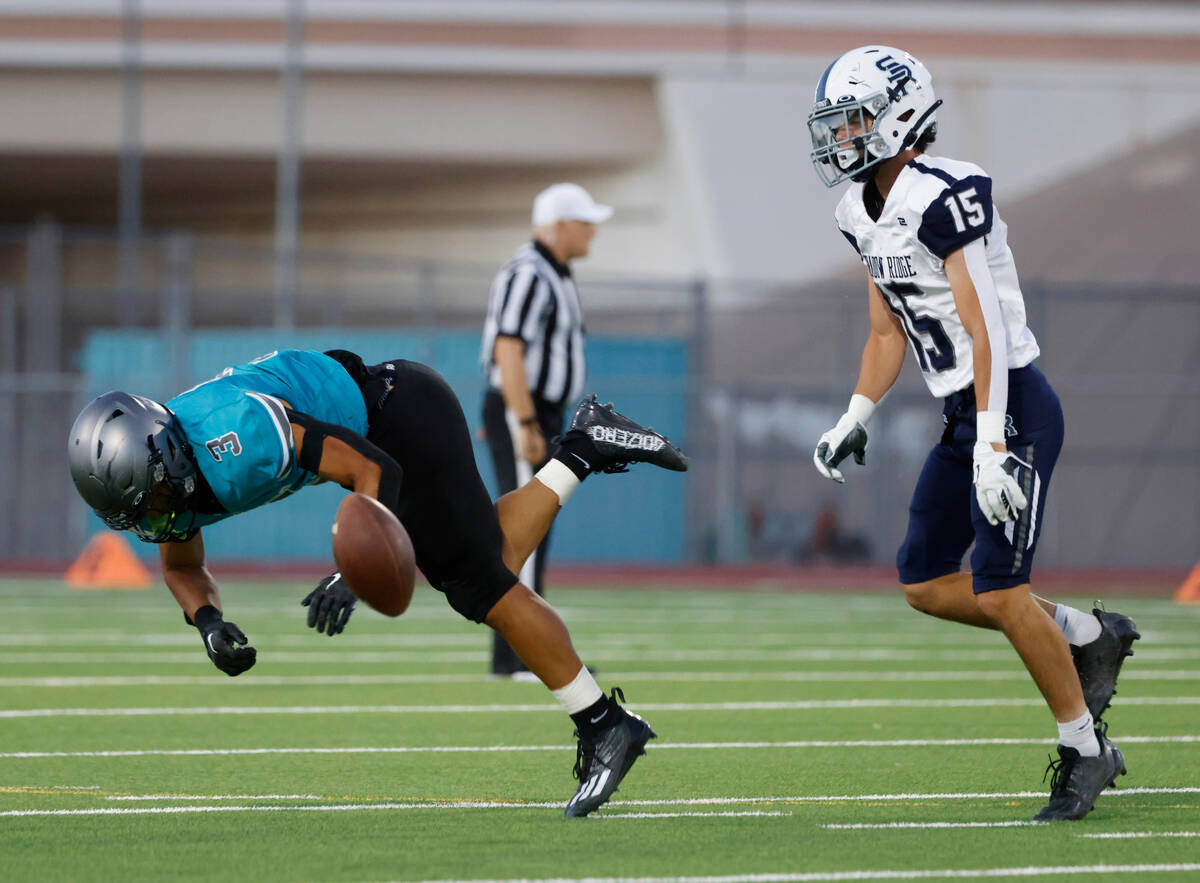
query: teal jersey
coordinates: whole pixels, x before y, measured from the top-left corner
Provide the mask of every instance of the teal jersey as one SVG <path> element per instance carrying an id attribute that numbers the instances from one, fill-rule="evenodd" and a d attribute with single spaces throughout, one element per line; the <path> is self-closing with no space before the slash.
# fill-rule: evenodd
<path id="1" fill-rule="evenodd" d="M 225 512 L 217 514 L 196 514 L 194 526 L 203 526 L 290 495 L 306 485 L 318 482 L 318 476 L 301 468 L 285 407 L 365 436 L 368 430 L 365 404 L 360 389 L 340 363 L 317 351 L 281 350 L 224 370 L 218 377 L 198 385 L 165 403 L 176 416 L 191 444 L 197 465 Z"/>

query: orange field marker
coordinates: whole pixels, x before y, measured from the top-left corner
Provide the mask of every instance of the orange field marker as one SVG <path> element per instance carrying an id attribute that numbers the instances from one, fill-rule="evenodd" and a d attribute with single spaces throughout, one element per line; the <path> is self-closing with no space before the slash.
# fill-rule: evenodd
<path id="1" fill-rule="evenodd" d="M 91 589 L 148 589 L 152 583 L 150 572 L 136 557 L 127 541 L 116 533 L 106 532 L 94 536 L 66 572 L 65 580 L 72 588 Z"/>
<path id="2" fill-rule="evenodd" d="M 1200 604 L 1200 563 L 1198 563 L 1181 585 L 1174 595 L 1174 600 L 1178 603 L 1183 603 Z"/>

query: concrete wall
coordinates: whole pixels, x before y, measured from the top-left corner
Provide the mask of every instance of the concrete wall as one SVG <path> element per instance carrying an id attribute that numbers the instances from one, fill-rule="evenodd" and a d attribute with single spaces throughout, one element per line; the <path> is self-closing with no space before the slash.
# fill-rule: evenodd
<path id="1" fill-rule="evenodd" d="M 1189 4 L 915 4 L 776 2 L 515 2 L 363 3 L 310 0 L 303 61 L 308 82 L 302 117 L 307 180 L 303 224 L 306 244 L 422 257 L 502 260 L 522 237 L 531 194 L 554 179 L 577 178 L 619 209 L 589 265 L 597 270 L 810 280 L 853 269 L 853 256 L 841 245 L 828 216 L 840 191 L 825 191 L 810 168 L 806 125 L 813 84 L 831 57 L 857 44 L 891 40 L 919 54 L 931 68 L 943 99 L 938 152 L 978 161 L 995 176 L 1002 206 L 1140 145 L 1157 142 L 1200 122 L 1200 10 Z M 148 219 L 270 241 L 274 158 L 282 130 L 278 71 L 284 56 L 283 2 L 144 2 L 142 132 L 149 176 L 158 160 L 172 160 L 174 185 L 161 200 L 147 193 Z M 10 2 L 0 4 L 0 114 L 21 124 L 0 129 L 0 163 L 7 154 L 114 158 L 120 143 L 121 23 L 116 2 Z M 258 163 L 253 186 L 234 193 L 220 182 L 222 162 Z M 61 214 L 71 207 L 67 198 L 31 204 L 29 210 Z M 76 190 L 111 186 L 112 169 Z"/>

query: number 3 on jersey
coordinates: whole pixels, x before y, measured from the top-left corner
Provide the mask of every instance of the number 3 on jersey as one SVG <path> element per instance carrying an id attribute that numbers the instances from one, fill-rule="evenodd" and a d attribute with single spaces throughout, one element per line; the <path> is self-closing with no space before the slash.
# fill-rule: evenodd
<path id="1" fill-rule="evenodd" d="M 923 372 L 941 372 L 953 368 L 957 362 L 953 345 L 939 321 L 931 317 L 916 315 L 906 301 L 906 296 L 918 296 L 923 293 L 918 286 L 910 283 L 890 283 L 886 285 L 876 281 L 876 285 L 884 294 L 889 308 L 896 314 L 912 344 Z M 932 346 L 927 348 L 923 336 L 927 337 Z"/>
<path id="2" fill-rule="evenodd" d="M 236 432 L 230 432 L 206 442 L 205 446 L 216 462 L 222 462 L 222 453 L 228 453 L 235 457 L 241 454 L 243 449 Z"/>

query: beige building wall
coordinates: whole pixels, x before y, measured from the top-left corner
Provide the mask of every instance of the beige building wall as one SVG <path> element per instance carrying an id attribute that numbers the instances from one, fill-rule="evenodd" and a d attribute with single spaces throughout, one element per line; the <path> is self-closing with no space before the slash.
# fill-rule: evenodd
<path id="1" fill-rule="evenodd" d="M 1157 142 L 1200 122 L 1200 14 L 1188 4 L 1039 4 L 1000 7 L 993 3 L 879 3 L 752 2 L 740 23 L 729 19 L 723 4 L 678 0 L 631 3 L 356 3 L 309 0 L 304 56 L 302 240 L 305 246 L 419 259 L 500 262 L 526 236 L 531 196 L 554 180 L 575 179 L 617 208 L 582 272 L 684 277 L 697 274 L 791 284 L 853 270 L 854 260 L 829 219 L 840 190 L 825 191 L 810 169 L 806 120 L 814 81 L 831 58 L 853 45 L 884 40 L 911 48 L 929 64 L 944 99 L 938 151 L 979 162 L 993 174 L 1001 207 L 1143 144 Z M 278 72 L 283 60 L 283 3 L 240 4 L 231 0 L 146 0 L 141 50 L 146 224 L 272 244 L 275 158 L 283 126 Z M 91 0 L 51 3 L 0 3 L 0 115 L 12 124 L 0 128 L 0 210 L 10 222 L 41 216 L 110 225 L 115 222 L 116 156 L 121 144 L 120 4 Z M 270 288 L 270 265 L 240 268 L 241 277 Z"/>

